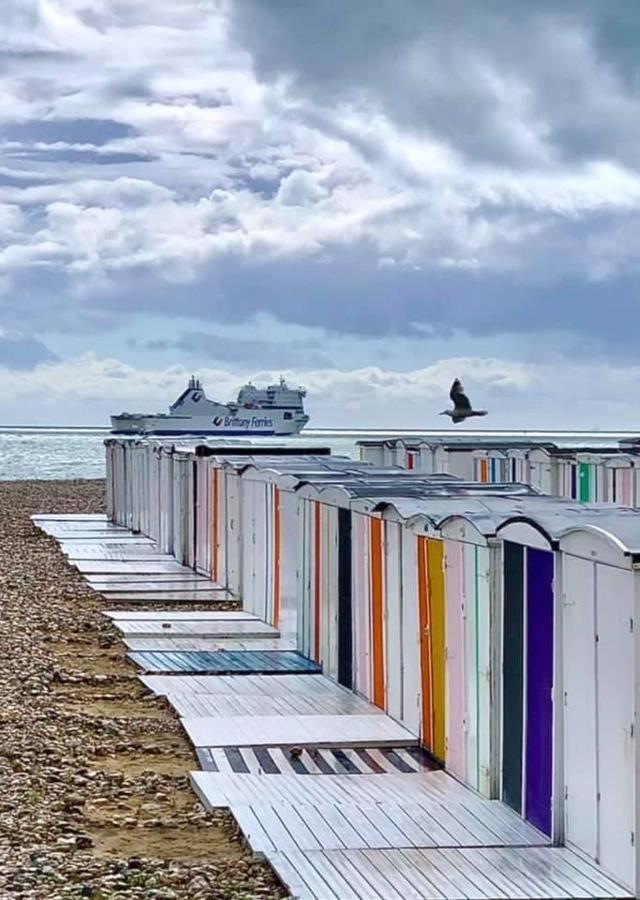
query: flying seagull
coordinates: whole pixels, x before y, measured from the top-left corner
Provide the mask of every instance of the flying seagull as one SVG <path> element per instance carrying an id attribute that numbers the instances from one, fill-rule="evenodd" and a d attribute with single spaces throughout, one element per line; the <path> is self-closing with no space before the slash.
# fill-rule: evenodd
<path id="1" fill-rule="evenodd" d="M 439 414 L 449 416 L 454 424 L 456 424 L 468 418 L 487 415 L 487 410 L 476 410 L 472 409 L 470 402 L 464 391 L 461 381 L 456 378 L 453 383 L 450 390 L 450 398 L 453 404 L 453 409 L 448 409 Z"/>

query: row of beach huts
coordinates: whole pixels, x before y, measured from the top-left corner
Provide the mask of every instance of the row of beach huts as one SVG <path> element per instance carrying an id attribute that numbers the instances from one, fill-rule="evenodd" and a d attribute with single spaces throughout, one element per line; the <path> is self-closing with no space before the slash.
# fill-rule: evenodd
<path id="1" fill-rule="evenodd" d="M 412 470 L 428 473 L 449 473 L 465 479 L 486 483 L 522 483 L 530 485 L 543 493 L 583 502 L 610 503 L 640 507 L 640 448 L 635 441 L 623 441 L 601 446 L 577 448 L 548 441 L 504 440 L 497 443 L 482 442 L 406 439 L 359 440 L 361 458 L 377 465 L 397 465 Z"/>
<path id="2" fill-rule="evenodd" d="M 177 446 L 152 440 L 107 440 L 107 512 L 113 522 L 154 538 L 160 548 L 240 599 L 244 607 L 291 636 L 299 652 L 321 664 L 325 674 L 379 706 L 411 732 L 450 773 L 486 797 L 501 799 L 556 844 L 568 844 L 596 862 L 637 896 L 640 890 L 638 836 L 640 810 L 636 710 L 640 671 L 640 517 L 631 488 L 621 506 L 569 500 L 542 494 L 543 480 L 531 474 L 555 457 L 548 447 L 509 450 L 455 448 L 445 463 L 435 465 L 435 450 L 393 442 L 363 442 L 361 462 L 339 457 L 314 447 Z M 577 451 L 572 464 L 596 466 L 595 484 L 617 469 L 610 459 L 587 463 Z M 508 471 L 491 469 L 494 458 L 503 464 L 519 463 Z"/>

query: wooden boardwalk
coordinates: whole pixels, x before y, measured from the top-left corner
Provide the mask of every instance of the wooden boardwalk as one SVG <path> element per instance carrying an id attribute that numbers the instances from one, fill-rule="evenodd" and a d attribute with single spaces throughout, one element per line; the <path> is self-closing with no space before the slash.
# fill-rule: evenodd
<path id="1" fill-rule="evenodd" d="M 349 850 L 269 852 L 267 858 L 296 900 L 409 900 L 475 898 L 609 898 L 630 897 L 597 868 L 566 848 L 532 847 L 525 850 L 518 848 L 484 848 Z"/>
<path id="2" fill-rule="evenodd" d="M 243 639 L 252 638 L 279 638 L 279 631 L 261 620 L 228 619 L 218 620 L 168 620 L 160 618 L 155 620 L 145 619 L 139 620 L 117 619 L 113 622 L 126 638 L 152 638 L 159 637 L 184 639 L 229 638 Z"/>
<path id="3" fill-rule="evenodd" d="M 68 557 L 93 587 L 115 602 L 157 602 L 158 610 L 107 611 L 130 650 L 128 656 L 146 671 L 139 678 L 153 693 L 166 696 L 181 717 L 204 771 L 190 773 L 194 789 L 207 808 L 230 808 L 251 849 L 268 859 L 292 897 L 304 900 L 423 900 L 427 898 L 554 898 L 630 896 L 591 863 L 566 848 L 549 847 L 547 838 L 500 802 L 483 798 L 445 773 L 418 747 L 416 737 L 375 707 L 318 673 L 318 667 L 296 652 L 266 648 L 286 646 L 271 627 L 245 611 L 162 611 L 162 602 L 211 603 L 228 596 L 219 587 L 156 550 L 153 542 L 107 522 L 105 516 L 34 516 L 35 524 L 59 540 Z"/>
<path id="4" fill-rule="evenodd" d="M 286 745 L 299 747 L 348 746 L 404 746 L 417 743 L 416 738 L 404 728 L 386 715 L 260 715 L 183 717 L 182 722 L 187 734 L 195 747 L 242 747 L 263 745 L 268 746 Z"/>
<path id="5" fill-rule="evenodd" d="M 277 696 L 267 696 L 259 694 L 210 694 L 185 693 L 169 695 L 169 701 L 181 716 L 200 717 L 275 715 L 315 715 L 319 714 L 340 715 L 384 715 L 381 710 L 356 695 L 336 696 L 306 696 L 293 694 Z"/>
<path id="6" fill-rule="evenodd" d="M 212 651 L 165 650 L 149 651 L 131 651 L 127 654 L 129 659 L 146 672 L 206 674 L 245 674 L 320 673 L 320 666 L 297 652 L 286 650 L 224 650 Z"/>
<path id="7" fill-rule="evenodd" d="M 415 746 L 390 748 L 371 747 L 359 748 L 336 747 L 322 748 L 297 748 L 300 752 L 292 753 L 290 749 L 279 747 L 220 748 L 200 748 L 196 751 L 202 769 L 207 772 L 267 775 L 371 775 L 426 772 L 435 770 L 439 766 L 421 749 Z"/>

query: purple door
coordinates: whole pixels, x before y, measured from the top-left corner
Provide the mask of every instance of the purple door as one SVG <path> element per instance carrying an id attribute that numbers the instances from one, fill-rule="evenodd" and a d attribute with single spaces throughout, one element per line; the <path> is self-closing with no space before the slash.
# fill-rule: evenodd
<path id="1" fill-rule="evenodd" d="M 546 835 L 551 837 L 552 821 L 551 803 L 552 793 L 552 726 L 553 708 L 552 699 L 553 677 L 553 584 L 554 564 L 553 553 L 528 547 L 526 569 L 527 588 L 526 673 L 526 738 L 525 761 L 525 818 Z"/>

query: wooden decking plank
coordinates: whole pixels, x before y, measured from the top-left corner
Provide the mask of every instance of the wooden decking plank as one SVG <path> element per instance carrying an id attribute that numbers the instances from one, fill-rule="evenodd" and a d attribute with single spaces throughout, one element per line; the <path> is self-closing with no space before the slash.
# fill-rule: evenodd
<path id="1" fill-rule="evenodd" d="M 215 652 L 183 650 L 185 651 L 132 651 L 127 654 L 129 659 L 148 672 L 177 672 L 198 674 L 202 673 L 235 674 L 246 673 L 279 674 L 283 672 L 320 672 L 319 666 L 296 652 L 287 650 L 263 651 L 250 651 L 246 650 L 232 651 L 220 650 Z M 205 722 L 204 718 L 196 721 Z"/>
<path id="2" fill-rule="evenodd" d="M 186 651 L 214 653 L 222 651 L 273 651 L 293 649 L 279 638 L 268 637 L 263 635 L 233 636 L 207 637 L 183 635 L 171 636 L 131 636 L 127 635 L 123 637 L 123 642 L 128 649 L 135 652 L 158 651 Z"/>
<path id="3" fill-rule="evenodd" d="M 209 589 L 211 590 L 187 591 L 126 592 L 102 592 L 106 600 L 112 603 L 142 604 L 151 603 L 160 605 L 165 604 L 213 604 L 234 600 L 229 594 L 219 589 Z"/>
<path id="4" fill-rule="evenodd" d="M 478 853 L 473 849 L 463 848 L 459 851 L 469 865 L 477 865 L 479 861 L 483 869 L 490 875 L 493 868 L 504 877 L 510 879 L 514 885 L 514 891 L 520 896 L 536 898 L 556 897 L 555 893 L 550 894 L 539 885 L 536 879 L 527 879 L 521 868 L 513 864 L 503 855 L 493 853 L 490 848 L 483 848 L 482 856 L 478 859 Z"/>
<path id="5" fill-rule="evenodd" d="M 429 831 L 424 829 L 421 823 L 417 822 L 410 809 L 393 802 L 379 804 L 375 807 L 393 826 L 399 834 L 390 846 L 401 847 L 434 846 L 435 842 Z"/>
<path id="6" fill-rule="evenodd" d="M 115 621 L 124 622 L 156 622 L 160 623 L 164 621 L 175 622 L 218 622 L 236 621 L 259 622 L 258 617 L 241 610 L 203 610 L 193 611 L 187 609 L 183 610 L 110 610 L 102 613 Z M 197 679 L 193 678 L 194 684 Z"/>
<path id="7" fill-rule="evenodd" d="M 576 878 L 570 877 L 559 867 L 554 865 L 553 858 L 548 858 L 544 856 L 538 856 L 535 852 L 535 848 L 513 848 L 512 852 L 515 858 L 520 860 L 523 865 L 540 877 L 545 877 L 557 886 L 558 891 L 563 892 L 567 897 L 576 898 L 591 898 L 599 895 L 592 893 L 595 885 L 585 888 L 584 884 L 587 879 Z"/>
<path id="8" fill-rule="evenodd" d="M 185 717 L 182 721 L 188 736 L 195 746 L 248 746 L 264 744 L 274 745 L 317 746 L 346 746 L 384 744 L 392 746 L 412 743 L 416 740 L 408 731 L 387 716 L 361 715 L 342 716 L 328 715 L 307 716 L 254 716 L 249 720 L 245 717 Z M 260 740 L 255 738 L 259 732 Z"/>
<path id="9" fill-rule="evenodd" d="M 273 806 L 262 806 L 260 809 L 261 825 L 267 833 L 275 848 L 285 851 L 298 849 L 295 830 L 289 830 L 279 815 L 279 807 Z M 234 806 L 230 810 L 235 817 L 235 806 Z M 255 811 L 252 805 L 252 813 L 255 817 Z"/>
<path id="10" fill-rule="evenodd" d="M 72 562 L 97 560 L 98 561 L 132 562 L 147 561 L 175 561 L 171 555 L 159 553 L 152 543 L 127 545 L 121 544 L 83 543 L 61 541 L 59 545 L 62 551 Z"/>
<path id="11" fill-rule="evenodd" d="M 351 852 L 337 851 L 330 857 L 322 853 L 314 853 L 314 861 L 326 867 L 340 872 L 351 888 L 355 892 L 355 896 L 377 898 L 381 900 L 394 900 L 401 897 L 393 886 L 373 867 L 361 864 L 358 852 Z"/>
<path id="12" fill-rule="evenodd" d="M 306 854 L 305 853 L 275 854 L 285 858 L 296 874 L 294 877 L 303 879 L 306 892 L 300 894 L 301 900 L 347 900 L 354 900 L 354 895 L 347 889 L 347 893 L 335 893 L 335 886 L 332 882 L 328 883 L 319 873 Z M 269 860 L 274 857 L 270 853 Z"/>
<path id="13" fill-rule="evenodd" d="M 235 675 L 185 675 L 179 676 L 147 675 L 139 677 L 147 687 L 159 694 L 191 692 L 217 694 L 227 693 L 234 695 L 259 693 L 264 696 L 289 696 L 294 693 L 304 696 L 335 696 L 345 693 L 341 688 L 325 676 L 318 674 L 283 673 L 268 676 L 262 675 L 245 674 L 241 676 Z"/>
<path id="14" fill-rule="evenodd" d="M 100 514 L 96 513 L 93 514 L 89 513 L 85 514 L 77 513 L 56 513 L 54 514 L 35 514 L 30 517 L 34 521 L 54 521 L 58 522 L 75 521 L 79 521 L 89 523 L 94 521 L 107 522 L 107 515 L 104 513 Z"/>
<path id="15" fill-rule="evenodd" d="M 479 884 L 474 872 L 470 867 L 461 868 L 455 865 L 437 848 L 429 849 L 428 854 L 422 850 L 404 851 L 404 854 L 419 871 L 428 866 L 429 877 L 438 885 L 438 878 L 443 878 L 449 886 L 449 892 L 445 896 L 450 896 L 490 898 L 498 895 L 486 892 L 486 880 L 483 887 Z"/>
<path id="16" fill-rule="evenodd" d="M 261 821 L 257 819 L 251 806 L 247 805 L 239 805 L 233 807 L 231 811 L 239 827 L 253 852 L 266 854 L 277 849 L 277 845 L 273 840 Z"/>
<path id="17" fill-rule="evenodd" d="M 135 572 L 141 574 L 151 575 L 155 574 L 184 571 L 183 566 L 171 559 L 167 561 L 142 561 L 122 562 L 110 560 L 103 561 L 97 560 L 78 561 L 74 566 L 83 574 L 126 574 Z"/>
<path id="18" fill-rule="evenodd" d="M 351 900 L 364 896 L 369 900 L 378 900 L 379 895 L 370 889 L 363 895 L 362 890 L 354 883 L 351 872 L 347 874 L 344 869 L 348 868 L 343 863 L 337 867 L 334 863 L 335 855 L 343 851 L 334 851 L 332 856 L 328 856 L 323 852 L 312 852 L 305 854 L 306 857 L 320 875 L 339 896 Z"/>
<path id="19" fill-rule="evenodd" d="M 296 900 L 315 900 L 319 897 L 328 900 L 336 900 L 335 896 L 324 884 L 323 893 L 318 894 L 313 886 L 314 880 L 317 880 L 317 873 L 313 870 L 313 878 L 310 885 L 303 876 L 302 866 L 292 865 L 288 859 L 287 854 L 276 852 L 268 856 L 270 861 L 277 860 L 277 872 L 282 882 L 290 892 L 290 896 Z"/>
<path id="20" fill-rule="evenodd" d="M 598 866 L 587 861 L 569 848 L 565 848 L 559 860 L 554 854 L 554 860 L 555 864 L 575 870 L 595 883 L 595 891 L 594 896 L 599 897 L 603 891 L 605 897 L 607 893 L 613 896 L 631 896 L 630 893 L 615 894 L 614 891 L 620 891 L 620 886 L 609 877 L 606 872 Z M 545 850 L 545 855 L 549 855 Z"/>
<path id="21" fill-rule="evenodd" d="M 392 850 L 394 861 L 399 869 L 416 887 L 423 891 L 423 897 L 441 897 L 450 900 L 454 898 L 465 898 L 473 896 L 484 897 L 480 892 L 476 895 L 464 891 L 458 886 L 457 879 L 449 877 L 446 872 L 435 864 L 435 860 L 431 859 L 427 862 L 420 855 L 420 851 L 415 849 Z"/>
<path id="22" fill-rule="evenodd" d="M 393 849 L 379 850 L 271 851 L 266 856 L 294 897 L 299 896 L 309 900 L 323 900 L 331 896 L 348 897 L 369 900 L 373 897 L 419 899 L 430 898 L 485 898 L 490 897 L 521 898 L 535 897 L 552 898 L 583 896 L 584 887 L 570 878 L 572 866 L 568 860 L 573 854 L 565 848 L 548 848 L 496 850 L 491 849 L 457 850 L 424 849 L 406 850 Z M 630 895 L 589 864 L 585 863 L 587 869 L 593 868 L 597 878 L 603 878 L 603 887 L 594 897 L 624 897 Z M 555 873 L 553 878 L 541 877 L 530 859 L 541 856 L 549 859 Z M 557 876 L 566 865 L 568 873 L 565 881 Z"/>
<path id="23" fill-rule="evenodd" d="M 199 574 L 189 569 L 184 572 L 161 573 L 150 579 L 144 574 L 135 573 L 125 574 L 108 574 L 86 575 L 87 580 L 91 583 L 98 582 L 117 588 L 123 584 L 133 585 L 136 590 L 138 585 L 150 584 L 152 588 L 158 585 L 164 589 L 169 585 L 175 585 L 175 589 L 179 589 L 183 585 L 195 589 L 202 585 L 208 588 L 221 587 L 207 577 Z"/>
<path id="24" fill-rule="evenodd" d="M 384 809 L 388 816 L 402 829 L 409 833 L 414 828 L 418 828 L 423 836 L 419 845 L 423 847 L 436 846 L 451 846 L 454 842 L 454 838 L 441 824 L 437 819 L 421 806 L 415 804 L 409 807 L 396 803 L 384 803 Z M 408 818 L 411 825 L 406 822 Z"/>
<path id="25" fill-rule="evenodd" d="M 429 784 L 439 773 L 428 773 L 416 775 L 364 775 L 356 777 L 345 775 L 326 776 L 322 775 L 310 775 L 303 778 L 293 775 L 275 775 L 267 779 L 256 780 L 251 776 L 227 776 L 223 778 L 210 773 L 192 772 L 191 777 L 204 799 L 209 798 L 218 805 L 222 806 L 241 801 L 242 796 L 253 797 L 260 795 L 266 801 L 267 795 L 270 802 L 292 802 L 296 799 L 300 802 L 312 802 L 311 798 L 316 795 L 318 802 L 335 804 L 344 803 L 395 802 L 401 804 L 425 805 L 430 796 Z M 262 796 L 261 791 L 269 791 Z M 205 805 L 209 805 L 209 801 L 205 800 Z"/>
<path id="26" fill-rule="evenodd" d="M 242 619 L 224 619 L 220 621 L 213 620 L 205 621 L 194 619 L 190 621 L 150 620 L 133 620 L 118 619 L 114 621 L 116 628 L 127 637 L 152 637 L 156 636 L 180 638 L 198 637 L 210 639 L 268 637 L 277 638 L 279 634 L 278 630 L 266 623 L 258 620 Z"/>
<path id="27" fill-rule="evenodd" d="M 372 852 L 364 850 L 360 853 L 370 866 L 378 870 L 383 877 L 399 891 L 401 897 L 407 900 L 423 900 L 425 895 L 424 887 L 416 887 L 415 882 L 410 881 L 406 876 L 388 857 L 384 851 L 380 851 Z M 428 888 L 433 889 L 431 885 Z"/>
<path id="28" fill-rule="evenodd" d="M 485 893 L 489 897 L 501 898 L 514 896 L 515 887 L 513 883 L 502 876 L 495 868 L 489 872 L 476 866 L 471 867 L 461 854 L 460 850 L 456 848 L 448 848 L 438 847 L 438 854 L 459 870 L 465 872 L 471 880 L 479 886 Z"/>
<path id="29" fill-rule="evenodd" d="M 275 696 L 260 694 L 244 694 L 235 696 L 231 694 L 170 694 L 169 700 L 179 714 L 183 716 L 274 715 L 314 715 L 318 714 L 345 715 L 379 715 L 383 713 L 376 707 L 372 707 L 365 701 L 355 697 L 356 703 L 345 702 L 341 696 L 320 696 L 306 697 L 301 695 Z M 366 770 L 366 766 L 362 763 L 362 769 Z"/>
<path id="30" fill-rule="evenodd" d="M 464 829 L 473 836 L 473 843 L 488 846 L 492 846 L 502 842 L 499 834 L 491 829 L 483 823 L 481 817 L 475 816 L 467 810 L 463 803 L 452 802 L 442 811 L 446 814 L 449 814 Z M 482 805 L 488 810 L 490 807 L 490 803 Z"/>
<path id="31" fill-rule="evenodd" d="M 67 528 L 56 531 L 48 530 L 49 534 L 60 541 L 75 543 L 79 543 L 83 545 L 99 543 L 106 546 L 115 544 L 138 545 L 156 545 L 150 538 L 120 529 L 82 531 L 76 531 Z"/>
<path id="32" fill-rule="evenodd" d="M 311 850 L 321 850 L 322 845 L 314 833 L 318 817 L 314 817 L 312 820 L 308 818 L 307 813 L 309 807 L 305 805 L 278 804 L 271 807 L 294 840 L 298 847 L 303 844 Z"/>

